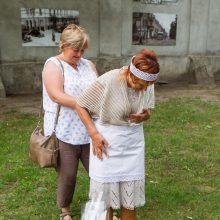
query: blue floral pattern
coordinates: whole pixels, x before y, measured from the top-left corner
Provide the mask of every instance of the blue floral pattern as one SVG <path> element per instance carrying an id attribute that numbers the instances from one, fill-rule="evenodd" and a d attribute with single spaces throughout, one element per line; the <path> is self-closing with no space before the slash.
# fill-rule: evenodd
<path id="1" fill-rule="evenodd" d="M 89 143 L 89 137 L 86 129 L 75 111 L 70 108 L 62 106 L 60 110 L 58 121 L 56 128 L 56 134 L 57 138 L 64 142 L 75 145 L 84 144 Z M 67 63 L 61 60 L 64 70 L 64 89 L 65 93 L 75 97 L 78 97 L 91 83 L 95 81 L 96 77 L 96 73 L 92 69 L 88 61 L 88 60 L 81 58 L 77 66 L 77 71 Z M 49 135 L 52 133 L 54 125 L 56 111 L 57 109 L 57 104 L 51 100 L 43 83 L 43 106 L 45 111 L 44 120 L 44 134 Z M 59 61 L 54 57 L 50 57 L 45 63 L 45 65 L 50 61 L 57 65 L 61 68 Z"/>

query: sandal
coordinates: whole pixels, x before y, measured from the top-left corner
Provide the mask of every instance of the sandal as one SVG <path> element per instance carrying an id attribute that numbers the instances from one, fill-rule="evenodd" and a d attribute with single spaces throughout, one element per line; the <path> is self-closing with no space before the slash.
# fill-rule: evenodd
<path id="1" fill-rule="evenodd" d="M 72 216 L 73 217 L 70 211 L 66 211 L 68 212 L 62 212 L 60 215 L 60 220 L 65 220 L 63 219 L 67 216 L 71 217 L 67 220 L 72 220 Z"/>

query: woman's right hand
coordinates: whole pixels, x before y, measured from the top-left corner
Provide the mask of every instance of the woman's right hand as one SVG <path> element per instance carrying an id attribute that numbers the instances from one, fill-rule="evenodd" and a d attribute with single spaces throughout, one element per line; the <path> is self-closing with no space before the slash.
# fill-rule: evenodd
<path id="1" fill-rule="evenodd" d="M 103 158 L 103 152 L 107 157 L 109 156 L 107 151 L 106 147 L 110 146 L 109 145 L 106 139 L 98 132 L 90 115 L 89 114 L 87 109 L 83 108 L 77 104 L 76 103 L 75 109 L 81 120 L 85 126 L 92 141 L 93 149 L 93 154 L 99 158 L 101 161 Z"/>
<path id="2" fill-rule="evenodd" d="M 109 145 L 106 139 L 99 133 L 95 133 L 95 134 L 91 136 L 93 148 L 93 154 L 99 158 L 101 160 L 103 160 L 103 153 L 108 157 L 109 155 L 106 148 L 109 146 Z"/>

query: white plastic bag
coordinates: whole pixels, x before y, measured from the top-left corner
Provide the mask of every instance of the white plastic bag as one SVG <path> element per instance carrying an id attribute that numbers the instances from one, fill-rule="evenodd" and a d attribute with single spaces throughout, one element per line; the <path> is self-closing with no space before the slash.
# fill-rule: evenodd
<path id="1" fill-rule="evenodd" d="M 104 201 L 101 201 L 102 195 L 103 194 L 102 191 L 99 195 L 97 200 L 92 200 L 86 203 L 83 215 L 82 216 L 81 220 L 107 220 L 107 212 Z"/>

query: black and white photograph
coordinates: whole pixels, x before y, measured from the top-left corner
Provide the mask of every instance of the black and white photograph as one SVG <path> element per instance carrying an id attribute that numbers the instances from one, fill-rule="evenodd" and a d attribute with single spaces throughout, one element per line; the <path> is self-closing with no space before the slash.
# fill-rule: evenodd
<path id="1" fill-rule="evenodd" d="M 177 0 L 132 0 L 135 2 L 139 2 L 145 4 L 169 4 L 176 3 L 179 1 Z"/>
<path id="2" fill-rule="evenodd" d="M 175 14 L 159 13 L 144 13 L 134 12 L 133 14 L 132 35 L 132 44 L 135 45 L 146 45 L 163 46 L 176 45 L 176 41 L 177 19 L 177 15 Z"/>
<path id="3" fill-rule="evenodd" d="M 64 28 L 70 23 L 79 24 L 79 11 L 75 10 L 50 9 L 34 8 L 21 8 L 21 24 L 22 46 L 58 46 L 59 42 L 60 35 Z"/>

